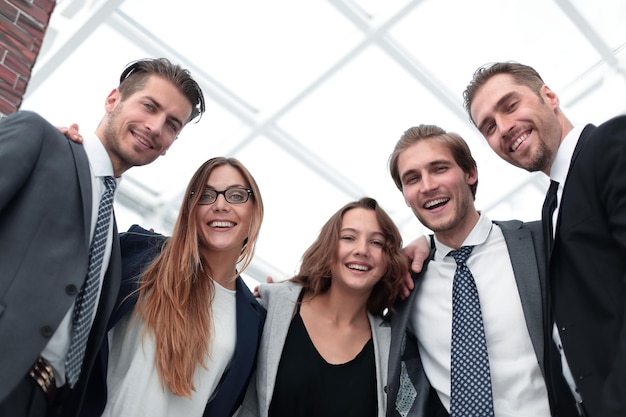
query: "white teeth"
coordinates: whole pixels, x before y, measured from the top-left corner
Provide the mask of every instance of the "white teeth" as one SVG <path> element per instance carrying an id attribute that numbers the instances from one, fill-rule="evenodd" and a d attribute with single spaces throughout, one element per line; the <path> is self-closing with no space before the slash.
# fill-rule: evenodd
<path id="1" fill-rule="evenodd" d="M 440 199 L 433 200 L 425 204 L 425 208 L 430 208 L 439 204 L 444 203 L 448 201 L 448 199 L 442 198 Z"/>
<path id="2" fill-rule="evenodd" d="M 137 134 L 133 134 L 133 135 L 140 143 L 149 148 L 152 148 L 152 145 L 148 142 L 142 137 Z"/>
<path id="3" fill-rule="evenodd" d="M 224 221 L 214 221 L 209 223 L 209 226 L 212 227 L 224 228 L 229 227 L 233 227 L 236 225 L 232 222 Z"/>
<path id="4" fill-rule="evenodd" d="M 369 267 L 359 264 L 347 264 L 348 268 L 356 270 L 365 271 L 369 270 Z"/>
<path id="5" fill-rule="evenodd" d="M 521 136 L 513 143 L 512 147 L 511 145 L 511 150 L 514 152 L 519 146 L 529 135 L 530 134 L 525 134 Z"/>

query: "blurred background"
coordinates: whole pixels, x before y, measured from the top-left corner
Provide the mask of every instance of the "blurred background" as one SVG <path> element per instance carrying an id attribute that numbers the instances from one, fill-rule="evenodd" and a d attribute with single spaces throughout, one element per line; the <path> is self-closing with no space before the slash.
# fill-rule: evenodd
<path id="1" fill-rule="evenodd" d="M 626 3 L 622 0 L 327 0 L 176 0 L 119 0 L 99 1 L 57 0 L 20 109 L 39 112 L 56 126 L 78 123 L 82 132 L 93 131 L 103 114 L 104 99 L 117 84 L 122 68 L 133 59 L 165 56 L 189 69 L 204 90 L 208 108 L 200 123 L 188 125 L 168 154 L 149 166 L 134 168 L 125 174 L 115 206 L 120 232 L 135 223 L 168 235 L 171 230 L 188 180 L 201 163 L 214 156 L 235 156 L 247 166 L 260 185 L 266 209 L 255 259 L 244 276 L 251 286 L 270 275 L 279 281 L 295 274 L 303 251 L 313 242 L 324 222 L 343 204 L 366 195 L 376 198 L 398 224 L 406 243 L 428 231 L 415 218 L 389 176 L 387 162 L 394 145 L 407 128 L 420 124 L 436 124 L 467 139 L 477 161 L 480 181 L 475 205 L 493 219 L 538 220 L 548 180 L 541 174 L 528 174 L 499 160 L 470 123 L 462 105 L 462 93 L 476 68 L 492 61 L 514 60 L 533 66 L 560 97 L 565 114 L 575 123 L 598 123 L 626 111 Z"/>

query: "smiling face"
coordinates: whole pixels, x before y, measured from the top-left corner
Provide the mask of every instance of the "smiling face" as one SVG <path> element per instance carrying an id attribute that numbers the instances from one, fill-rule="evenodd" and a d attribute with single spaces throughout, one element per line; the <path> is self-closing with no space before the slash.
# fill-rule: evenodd
<path id="1" fill-rule="evenodd" d="M 566 134 L 565 125 L 566 121 L 559 109 L 559 98 L 545 85 L 541 87 L 539 95 L 527 86 L 517 83 L 510 74 L 497 74 L 489 79 L 476 93 L 471 104 L 471 116 L 482 135 L 486 138 L 490 146 L 501 158 L 515 166 L 531 171 L 542 171 L 548 175 L 560 143 Z"/>
<path id="2" fill-rule="evenodd" d="M 99 126 L 97 132 L 111 159 L 116 177 L 120 175 L 131 167 L 149 164 L 165 153 L 174 141 L 191 114 L 192 106 L 188 99 L 170 82 L 160 77 L 154 75 L 147 78 L 144 87 L 122 100 L 119 90 L 113 90 L 106 99 L 105 106 L 106 114 Z"/>
<path id="3" fill-rule="evenodd" d="M 343 216 L 337 248 L 336 258 L 332 266 L 332 288 L 344 288 L 369 294 L 385 272 L 387 267 L 383 252 L 385 241 L 383 232 L 376 218 L 376 212 L 362 208 L 355 208 L 346 212 Z"/>
<path id="4" fill-rule="evenodd" d="M 250 198 L 247 202 L 240 204 L 231 204 L 226 201 L 224 195 L 220 194 L 212 205 L 196 205 L 195 210 L 199 238 L 200 250 L 206 254 L 220 253 L 226 255 L 231 255 L 237 258 L 240 254 L 246 239 L 249 235 L 252 221 L 254 199 Z M 248 188 L 249 184 L 237 169 L 230 165 L 222 165 L 213 169 L 206 182 L 206 188 L 221 191 L 234 187 L 241 187 Z"/>
<path id="5" fill-rule="evenodd" d="M 412 210 L 421 223 L 435 233 L 440 241 L 450 246 L 455 247 L 451 242 L 462 241 L 472 229 L 478 219 L 478 214 L 474 207 L 473 198 L 470 186 L 477 182 L 477 172 L 475 167 L 466 173 L 457 164 L 448 146 L 435 138 L 420 141 L 404 150 L 398 157 L 398 169 L 402 186 L 403 195 L 407 204 Z"/>

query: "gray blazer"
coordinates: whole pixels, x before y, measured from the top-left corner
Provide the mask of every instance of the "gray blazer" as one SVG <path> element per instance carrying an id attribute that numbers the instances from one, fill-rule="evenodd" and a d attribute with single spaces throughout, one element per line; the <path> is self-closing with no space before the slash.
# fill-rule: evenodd
<path id="1" fill-rule="evenodd" d="M 82 146 L 70 142 L 53 126 L 33 112 L 19 112 L 8 116 L 0 121 L 0 355 L 0 402 L 4 399 L 27 373 L 39 356 L 74 301 L 86 277 L 88 264 L 92 200 L 91 176 L 86 154 Z M 64 415 L 75 414 L 82 395 L 85 380 L 105 333 L 107 320 L 112 310 L 119 287 L 121 268 L 117 232 L 114 230 L 113 251 L 105 277 L 97 315 L 90 335 L 80 380 L 66 402 L 73 410 Z"/>
<path id="2" fill-rule="evenodd" d="M 267 417 L 273 394 L 278 367 L 287 334 L 301 290 L 301 285 L 287 281 L 283 283 L 260 286 L 260 302 L 267 310 L 267 316 L 257 359 L 257 367 L 256 374 L 249 385 L 242 407 L 238 416 L 243 417 L 261 416 Z M 378 401 L 378 417 L 384 417 L 386 407 L 386 397 L 384 393 L 384 388 L 387 384 L 387 373 L 391 330 L 388 322 L 379 317 L 369 315 L 372 332 L 376 364 Z"/>
<path id="3" fill-rule="evenodd" d="M 508 249 L 521 301 L 526 323 L 541 371 L 545 377 L 544 360 L 544 335 L 543 330 L 546 288 L 545 257 L 543 246 L 541 222 L 522 223 L 521 221 L 494 221 L 502 230 Z M 407 369 L 417 393 L 415 401 L 408 415 L 412 417 L 427 417 L 426 410 L 430 386 L 423 369 L 417 348 L 406 333 L 412 305 L 415 301 L 417 291 L 413 290 L 408 299 L 399 302 L 396 307 L 396 314 L 392 316 L 392 339 L 389 363 L 388 409 L 387 417 L 398 417 L 395 405 L 398 395 L 401 366 L 403 362 Z M 420 284 L 421 274 L 414 277 L 416 290 Z"/>

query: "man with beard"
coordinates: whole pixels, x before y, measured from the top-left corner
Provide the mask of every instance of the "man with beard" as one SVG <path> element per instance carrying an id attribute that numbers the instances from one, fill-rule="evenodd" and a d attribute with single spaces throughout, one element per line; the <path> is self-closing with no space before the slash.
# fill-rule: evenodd
<path id="1" fill-rule="evenodd" d="M 565 375 L 571 391 L 577 400 L 581 415 L 609 417 L 626 416 L 626 171 L 624 163 L 626 156 L 626 116 L 618 116 L 598 126 L 574 126 L 562 112 L 557 94 L 547 87 L 538 73 L 531 67 L 514 62 L 502 62 L 479 68 L 464 93 L 465 107 L 473 122 L 495 152 L 507 162 L 532 172 L 540 171 L 549 176 L 551 183 L 542 215 L 549 259 L 549 294 L 552 317 L 546 324 L 546 334 L 561 355 L 551 364 L 556 373 Z"/>
<path id="2" fill-rule="evenodd" d="M 83 146 L 71 142 L 55 127 L 33 112 L 18 112 L 0 120 L 0 165 L 4 173 L 0 177 L 0 368 L 0 416 L 69 416 L 78 414 L 85 384 L 105 334 L 106 324 L 118 294 L 121 270 L 119 244 L 112 207 L 115 188 L 122 174 L 131 167 L 149 164 L 165 153 L 186 124 L 204 112 L 204 99 L 201 89 L 186 70 L 162 58 L 136 61 L 124 69 L 118 86 L 109 94 L 104 103 L 105 114 L 94 134 L 86 137 Z"/>
<path id="3" fill-rule="evenodd" d="M 543 374 L 544 340 L 543 332 L 545 271 L 541 226 L 539 222 L 525 224 L 519 221 L 493 222 L 475 208 L 474 202 L 478 181 L 476 164 L 466 143 L 460 136 L 431 125 L 421 125 L 407 130 L 398 142 L 390 158 L 391 177 L 420 222 L 433 232 L 430 258 L 419 275 L 414 275 L 415 288 L 407 299 L 399 302 L 392 318 L 392 344 L 390 354 L 388 416 L 550 416 L 550 405 Z"/>

